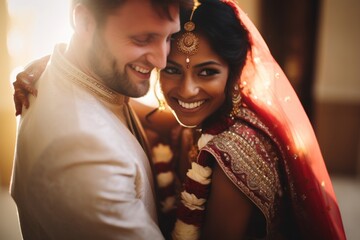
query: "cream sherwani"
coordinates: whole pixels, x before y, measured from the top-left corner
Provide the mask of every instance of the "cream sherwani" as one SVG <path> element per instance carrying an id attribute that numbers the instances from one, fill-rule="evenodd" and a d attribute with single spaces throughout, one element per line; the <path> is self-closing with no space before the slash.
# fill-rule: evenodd
<path id="1" fill-rule="evenodd" d="M 24 112 L 19 123 L 15 160 L 12 179 L 11 193 L 17 205 L 23 235 L 25 239 L 54 239 L 69 240 L 96 239 L 100 240 L 113 239 L 163 239 L 157 223 L 152 174 L 149 162 L 142 148 L 135 137 L 129 130 L 124 112 L 125 97 L 113 92 L 78 70 L 63 57 L 64 45 L 57 45 L 50 62 L 38 83 L 38 97 L 30 99 L 31 107 Z"/>

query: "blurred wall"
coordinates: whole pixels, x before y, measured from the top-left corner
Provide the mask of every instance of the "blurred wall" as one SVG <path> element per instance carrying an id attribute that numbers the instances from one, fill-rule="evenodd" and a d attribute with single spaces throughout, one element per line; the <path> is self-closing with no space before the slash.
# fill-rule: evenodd
<path id="1" fill-rule="evenodd" d="M 10 74 L 10 60 L 9 55 L 7 50 L 6 35 L 9 23 L 8 18 L 6 2 L 5 0 L 0 0 L 0 67 L 0 129 L 0 185 L 8 187 L 8 185 L 11 173 L 13 154 L 14 144 L 15 140 L 16 122 L 12 100 L 12 89 L 9 78 Z"/>
<path id="2" fill-rule="evenodd" d="M 360 29 L 358 25 L 360 22 L 360 1 L 356 0 L 348 0 L 344 1 L 332 0 L 325 0 L 322 4 L 319 38 L 317 43 L 318 49 L 317 68 L 315 92 L 316 106 L 316 130 L 326 163 L 330 172 L 337 174 L 354 175 L 359 177 L 360 171 L 360 57 Z"/>
<path id="3" fill-rule="evenodd" d="M 249 17 L 257 28 L 260 28 L 259 17 L 259 12 L 260 14 L 259 7 L 260 3 L 261 5 L 261 0 L 237 0 L 238 4 L 241 8 Z"/>
<path id="4" fill-rule="evenodd" d="M 25 65 L 32 60 L 50 53 L 55 43 L 60 42 L 68 41 L 72 31 L 69 22 L 69 0 L 63 0 L 59 1 L 55 0 L 0 0 L 0 94 L 0 186 L 7 188 L 9 184 L 10 180 L 15 141 L 16 125 L 15 111 L 12 96 L 13 91 L 11 82 L 15 79 L 16 73 Z"/>

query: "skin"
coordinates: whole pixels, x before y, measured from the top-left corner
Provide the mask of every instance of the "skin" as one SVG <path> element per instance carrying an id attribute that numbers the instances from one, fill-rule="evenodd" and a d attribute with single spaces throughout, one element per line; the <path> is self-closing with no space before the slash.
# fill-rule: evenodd
<path id="1" fill-rule="evenodd" d="M 70 43 L 65 53 L 65 57 L 73 64 L 82 71 L 117 92 L 130 97 L 139 97 L 145 95 L 149 88 L 149 84 L 150 72 L 155 68 L 164 68 L 166 64 L 166 58 L 170 50 L 170 36 L 180 30 L 178 10 L 177 6 L 170 7 L 169 12 L 172 20 L 166 17 L 160 17 L 158 11 L 152 8 L 149 1 L 145 0 L 127 1 L 123 4 L 104 20 L 103 25 L 99 26 L 91 12 L 85 6 L 80 4 L 75 7 L 73 12 L 74 18 L 74 34 Z M 130 202 L 137 203 L 139 199 L 135 199 Z M 118 210 L 111 206 L 111 209 Z M 137 226 L 130 226 L 131 229 Z M 155 223 L 151 227 L 155 228 Z M 97 208 L 97 205 L 92 207 Z"/>
<path id="2" fill-rule="evenodd" d="M 131 97 L 140 97 L 147 93 L 149 86 L 150 71 L 156 68 L 163 69 L 166 65 L 166 58 L 170 50 L 170 36 L 180 30 L 178 6 L 170 6 L 169 11 L 172 20 L 164 16 L 159 16 L 159 12 L 153 9 L 149 1 L 140 0 L 138 1 L 127 1 L 109 17 L 102 26 L 98 26 L 91 12 L 84 5 L 77 5 L 73 12 L 74 33 L 65 55 L 68 60 L 84 72 L 121 94 Z M 49 55 L 33 62 L 25 71 L 17 75 L 17 80 L 14 84 L 16 93 L 14 97 L 17 115 L 21 114 L 23 106 L 29 108 L 28 94 L 37 95 L 37 91 L 32 85 L 40 76 L 49 60 Z M 157 122 L 160 124 L 151 124 L 151 128 L 162 135 L 168 135 L 168 130 L 178 125 L 170 111 L 162 114 L 154 114 L 151 118 L 153 123 Z M 149 127 L 149 123 L 144 118 L 153 108 L 141 104 L 132 100 L 132 104 L 136 108 L 140 118 L 145 127 Z"/>
<path id="3" fill-rule="evenodd" d="M 198 52 L 194 55 L 190 57 L 190 67 L 186 68 L 185 55 L 177 50 L 175 40 L 169 55 L 166 68 L 162 71 L 160 80 L 163 93 L 168 104 L 171 108 L 178 121 L 183 125 L 200 127 L 202 122 L 219 108 L 225 102 L 225 89 L 229 71 L 228 65 L 213 51 L 207 40 L 203 37 L 198 35 L 200 42 Z M 245 236 L 249 220 L 253 210 L 253 204 L 229 179 L 220 167 L 216 164 L 213 169 L 211 192 L 207 205 L 205 218 L 203 228 L 201 234 L 201 239 L 241 239 Z M 188 164 L 187 155 L 182 157 L 179 167 L 185 171 L 190 167 Z M 183 147 L 190 144 L 182 143 Z M 189 166 L 181 166 L 185 164 Z M 226 198 L 226 205 L 224 201 Z"/>
<path id="4" fill-rule="evenodd" d="M 227 240 L 236 239 L 242 239 L 246 234 L 249 220 L 254 209 L 253 203 L 236 187 L 224 173 L 220 166 L 215 165 L 213 169 L 211 192 L 206 210 L 206 216 L 202 232 L 202 239 L 229 239 Z"/>
<path id="5" fill-rule="evenodd" d="M 169 10 L 172 20 L 166 17 L 159 16 L 158 12 L 153 9 L 149 1 L 127 1 L 121 7 L 115 10 L 106 20 L 103 26 L 98 25 L 90 11 L 84 5 L 77 5 L 74 10 L 74 35 L 65 54 L 69 61 L 71 62 L 87 74 L 104 83 L 110 88 L 124 95 L 131 97 L 140 97 L 146 94 L 149 89 L 149 84 L 150 72 L 155 68 L 164 68 L 166 64 L 166 58 L 170 50 L 170 36 L 180 30 L 178 6 L 171 6 Z"/>
<path id="6" fill-rule="evenodd" d="M 228 76 L 228 66 L 219 56 L 214 53 L 205 38 L 198 36 L 200 41 L 198 53 L 190 57 L 190 65 L 188 69 L 185 60 L 186 56 L 176 49 L 176 38 L 173 42 L 172 49 L 167 59 L 166 67 L 161 73 L 161 86 L 167 102 L 182 125 L 193 126 L 200 126 L 202 122 L 219 108 L 225 100 L 225 88 Z M 132 34 L 119 31 L 119 38 L 112 34 L 117 29 L 113 29 L 114 25 L 110 24 L 114 19 L 109 19 L 108 26 L 104 28 L 104 36 L 100 39 L 96 39 L 87 44 L 87 53 L 96 56 L 102 61 L 97 61 L 100 67 L 96 67 L 94 71 L 90 71 L 92 65 L 80 59 L 72 59 L 91 75 L 98 79 L 102 72 L 109 72 L 114 75 L 124 74 L 126 81 L 133 86 L 131 91 L 139 94 L 148 90 L 146 84 L 148 77 L 138 73 L 133 66 L 137 65 L 144 69 L 151 66 L 158 67 L 165 67 L 165 62 L 155 60 L 163 58 L 159 54 L 157 59 L 155 53 L 144 49 L 157 49 L 153 45 L 139 46 L 131 40 Z M 253 204 L 234 185 L 223 172 L 218 165 L 214 166 L 212 179 L 211 194 L 208 200 L 207 211 L 202 234 L 202 239 L 241 239 L 245 234 L 249 219 L 253 210 Z M 169 128 L 164 123 L 175 127 L 174 120 L 170 123 L 171 115 L 162 113 L 153 115 L 151 119 L 153 123 L 157 122 L 158 117 L 163 124 L 152 124 L 154 126 L 161 126 L 162 132 Z M 163 44 L 153 44 L 164 48 L 164 58 L 169 50 L 169 34 L 179 29 L 175 28 L 159 35 Z M 103 40 L 109 46 L 101 49 L 96 45 Z M 191 103 L 202 102 L 200 106 L 189 109 Z M 181 163 L 189 163 L 184 153 Z M 110 80 L 109 86 L 115 89 L 117 85 Z M 133 47 L 131 51 L 120 46 L 126 43 L 128 48 Z M 143 111 L 136 111 L 146 113 L 152 109 L 147 108 Z M 188 153 L 184 142 L 183 152 Z M 185 173 L 189 166 L 182 166 Z M 142 120 L 146 114 L 139 114 Z M 125 56 L 127 60 L 121 59 L 117 59 Z M 93 38 L 94 28 L 90 36 Z M 117 44 L 121 39 L 123 44 Z M 164 122 L 165 114 L 168 118 Z M 93 52 L 88 49 L 95 48 Z M 180 99 L 183 106 L 178 103 Z M 159 31 L 163 31 L 163 26 Z M 127 30 L 131 32 L 132 28 Z M 111 77 L 103 79 L 112 79 Z M 226 198 L 226 204 L 223 203 Z"/>
<path id="7" fill-rule="evenodd" d="M 177 50 L 175 40 L 168 58 L 166 68 L 162 70 L 160 80 L 163 93 L 168 104 L 180 123 L 185 126 L 199 126 L 202 122 L 219 108 L 223 103 L 225 99 L 225 88 L 229 69 L 227 64 L 216 54 L 212 50 L 208 42 L 202 36 L 198 36 L 200 42 L 198 52 L 194 55 L 190 57 L 190 65 L 188 69 L 185 60 L 186 56 Z"/>

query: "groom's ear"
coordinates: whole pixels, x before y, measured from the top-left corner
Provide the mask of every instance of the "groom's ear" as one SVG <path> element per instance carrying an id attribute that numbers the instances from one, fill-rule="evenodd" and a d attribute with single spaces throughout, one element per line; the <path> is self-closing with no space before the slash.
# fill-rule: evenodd
<path id="1" fill-rule="evenodd" d="M 76 34 L 79 34 L 85 37 L 90 37 L 93 33 L 95 29 L 96 25 L 95 19 L 92 13 L 85 5 L 81 4 L 78 4 L 74 7 L 73 12 L 73 22 L 74 30 Z"/>

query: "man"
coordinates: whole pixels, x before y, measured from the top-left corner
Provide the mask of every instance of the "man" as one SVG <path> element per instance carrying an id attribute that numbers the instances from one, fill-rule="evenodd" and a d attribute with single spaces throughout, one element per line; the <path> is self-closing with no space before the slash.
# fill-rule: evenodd
<path id="1" fill-rule="evenodd" d="M 25 239 L 163 239 L 157 221 L 153 182 L 150 163 L 136 137 L 140 138 L 140 130 L 128 106 L 128 97 L 141 97 L 148 91 L 150 72 L 155 68 L 164 68 L 170 45 L 170 36 L 180 29 L 178 16 L 180 0 L 167 1 L 145 0 L 117 1 L 105 0 L 73 0 L 73 20 L 74 34 L 68 46 L 62 45 L 56 46 L 44 73 L 36 84 L 40 94 L 35 98 L 30 98 L 31 107 L 23 112 L 19 125 L 11 189 L 11 193 L 17 205 L 22 233 Z"/>

